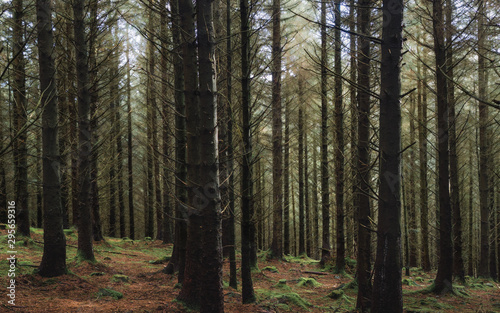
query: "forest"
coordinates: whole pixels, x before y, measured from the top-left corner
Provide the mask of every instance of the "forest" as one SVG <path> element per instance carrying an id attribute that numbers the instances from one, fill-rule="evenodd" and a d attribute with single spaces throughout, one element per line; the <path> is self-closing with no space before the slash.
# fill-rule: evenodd
<path id="1" fill-rule="evenodd" d="M 0 9 L 0 280 L 4 288 L 0 312 L 373 312 L 500 312 L 500 2 L 493 0 L 125 0 L 1 0 Z"/>

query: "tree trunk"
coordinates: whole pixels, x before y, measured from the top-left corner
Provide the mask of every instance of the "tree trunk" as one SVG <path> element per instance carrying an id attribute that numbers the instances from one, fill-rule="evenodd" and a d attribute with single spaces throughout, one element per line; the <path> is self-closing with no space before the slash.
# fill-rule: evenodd
<path id="1" fill-rule="evenodd" d="M 242 109 L 242 139 L 243 143 L 241 177 L 241 238 L 242 260 L 241 270 L 242 280 L 242 303 L 252 303 L 256 301 L 251 274 L 251 268 L 256 265 L 255 228 L 254 220 L 253 193 L 252 163 L 253 165 L 251 134 L 250 124 L 251 120 L 250 95 L 250 65 L 249 61 L 250 53 L 250 16 L 248 0 L 240 0 L 241 36 L 241 67 L 242 77 L 241 81 Z"/>
<path id="2" fill-rule="evenodd" d="M 126 91 L 127 95 L 127 156 L 128 160 L 127 164 L 128 174 L 128 200 L 129 222 L 129 235 L 130 239 L 134 240 L 136 239 L 135 232 L 135 219 L 134 202 L 134 198 L 133 165 L 133 152 L 132 148 L 133 144 L 132 121 L 131 94 L 131 70 L 129 56 L 130 51 L 130 47 L 127 47 L 127 53 L 126 51 L 127 61 Z"/>
<path id="3" fill-rule="evenodd" d="M 13 89 L 14 95 L 14 107 L 13 111 L 14 131 L 16 138 L 14 139 L 13 152 L 15 172 L 14 173 L 14 187 L 16 210 L 16 229 L 18 235 L 30 237 L 30 217 L 28 203 L 28 192 L 27 133 L 27 120 L 26 81 L 26 76 L 24 52 L 23 53 L 25 44 L 24 39 L 24 16 L 25 10 L 23 0 L 15 0 L 13 3 L 13 17 L 14 21 L 13 30 L 13 54 L 15 57 L 12 63 L 13 67 L 14 79 Z"/>
<path id="4" fill-rule="evenodd" d="M 489 195 L 489 173 L 490 169 L 489 150 L 489 142 L 487 125 L 488 123 L 488 107 L 480 101 L 479 106 L 479 189 L 480 211 L 480 259 L 478 271 L 478 275 L 484 277 L 490 277 L 489 266 L 489 256 L 490 252 L 489 237 L 489 217 L 491 205 Z M 486 34 L 484 26 L 485 22 L 485 1 L 481 0 L 478 4 L 478 72 L 478 95 L 480 99 L 487 99 L 487 74 L 485 52 L 486 54 L 485 40 Z"/>
<path id="5" fill-rule="evenodd" d="M 327 87 L 328 83 L 327 68 L 327 60 L 328 60 L 326 39 L 327 35 L 326 30 L 326 2 L 322 0 L 321 5 L 321 187 L 322 209 L 322 244 L 320 265 L 324 266 L 330 260 L 330 251 L 331 247 L 330 240 L 330 207 L 328 156 L 328 104 Z M 301 131 L 299 134 L 299 154 L 301 153 L 300 144 Z M 300 162 L 299 164 L 299 177 L 301 177 L 300 173 L 301 169 Z M 299 155 L 299 163 L 301 159 Z"/>
<path id="6" fill-rule="evenodd" d="M 298 161 L 299 167 L 298 171 L 299 176 L 298 180 L 299 186 L 299 212 L 298 216 L 299 222 L 299 230 L 298 239 L 299 243 L 298 247 L 298 254 L 302 255 L 306 253 L 305 246 L 305 209 L 304 211 L 305 203 L 305 188 L 304 184 L 305 180 L 304 165 L 306 161 L 304 155 L 304 130 L 303 87 L 303 77 L 299 76 L 298 79 L 299 106 L 298 115 L 298 132 L 299 130 L 298 139 Z M 325 216 L 323 216 L 323 228 L 328 227 L 330 222 L 325 223 Z"/>
<path id="7" fill-rule="evenodd" d="M 272 58 L 273 62 L 272 69 L 272 117 L 273 121 L 272 128 L 273 182 L 273 233 L 271 249 L 271 254 L 273 258 L 281 259 L 283 255 L 283 244 L 282 239 L 283 233 L 282 229 L 283 217 L 283 176 L 282 161 L 283 157 L 282 150 L 282 115 L 281 92 L 281 9 L 280 0 L 273 0 L 272 17 L 273 26 L 272 35 Z"/>
<path id="8" fill-rule="evenodd" d="M 90 195 L 90 158 L 92 151 L 89 122 L 90 97 L 89 88 L 89 77 L 88 58 L 87 43 L 85 33 L 84 10 L 84 0 L 75 0 L 73 4 L 74 22 L 74 32 L 76 56 L 76 64 L 78 88 L 78 115 L 79 137 L 78 173 L 79 178 L 78 211 L 78 249 L 77 254 L 79 258 L 89 261 L 94 262 L 95 258 L 93 252 L 91 211 L 89 199 Z"/>
<path id="9" fill-rule="evenodd" d="M 452 22 L 453 4 L 451 0 L 446 0 L 446 61 L 447 75 L 449 79 L 447 93 L 449 109 L 449 137 L 450 179 L 450 187 L 451 193 L 450 197 L 452 210 L 453 222 L 453 273 L 463 284 L 465 281 L 465 273 L 462 252 L 462 224 L 460 198 L 459 174 L 457 150 L 457 142 L 459 138 L 457 138 L 456 127 L 457 116 L 455 112 L 455 102 L 454 85 L 451 81 L 454 79 L 453 46 L 453 29 Z"/>
<path id="10" fill-rule="evenodd" d="M 434 293 L 440 293 L 452 291 L 453 257 L 453 250 L 451 234 L 452 230 L 451 223 L 451 209 L 449 189 L 449 139 L 448 101 L 447 96 L 446 60 L 444 36 L 443 4 L 440 0 L 433 2 L 433 23 L 434 47 L 436 63 L 437 111 L 438 133 L 438 170 L 439 204 L 439 255 L 438 270 L 434 285 Z"/>
<path id="11" fill-rule="evenodd" d="M 340 273 L 345 272 L 345 249 L 344 216 L 344 132 L 342 98 L 342 79 L 341 48 L 342 42 L 340 29 L 341 25 L 340 0 L 336 0 L 335 3 L 335 62 L 334 68 L 335 74 L 335 130 L 336 138 L 335 161 L 335 171 L 336 185 L 335 184 L 336 207 L 336 271 Z"/>
<path id="12" fill-rule="evenodd" d="M 58 112 L 56 90 L 54 51 L 52 27 L 52 10 L 50 1 L 42 0 L 36 0 L 37 18 L 39 62 L 41 101 L 43 105 L 42 122 L 43 168 L 44 233 L 44 250 L 39 270 L 40 275 L 46 277 L 60 276 L 66 273 L 66 241 L 63 229 L 63 214 L 61 202 L 60 167 L 60 160 L 58 134 Z"/>
<path id="13" fill-rule="evenodd" d="M 402 33 L 403 9 L 403 1 L 383 0 L 383 11 L 391 14 L 384 14 L 383 23 L 381 51 L 382 57 L 381 63 L 380 126 L 379 148 L 380 152 L 380 178 L 378 211 L 377 244 L 377 251 L 374 269 L 374 277 L 371 313 L 382 313 L 403 312 L 401 274 L 401 204 L 400 200 L 401 192 L 401 169 L 400 165 L 401 157 L 401 110 L 400 106 L 401 86 L 400 74 L 401 70 L 401 53 L 403 40 Z"/>
<path id="14" fill-rule="evenodd" d="M 356 273 L 358 284 L 358 290 L 356 308 L 363 312 L 367 312 L 371 305 L 372 284 L 371 279 L 371 252 L 372 248 L 371 243 L 370 225 L 371 217 L 370 200 L 369 196 L 370 192 L 370 168 L 369 151 L 370 129 L 370 110 L 371 106 L 370 101 L 370 62 L 371 58 L 370 43 L 366 37 L 359 37 L 358 42 L 358 62 L 357 66 L 358 74 L 358 85 L 365 87 L 358 90 L 357 101 L 358 105 L 357 112 L 357 140 L 356 177 L 354 177 L 356 183 L 355 202 L 357 206 L 356 216 L 357 232 L 357 266 Z M 359 32 L 362 34 L 370 34 L 371 12 L 372 0 L 364 0 L 359 2 L 358 17 Z"/>
<path id="15" fill-rule="evenodd" d="M 426 76 L 426 70 L 424 67 L 422 75 L 420 62 L 417 65 L 418 74 L 419 78 L 417 88 L 419 93 L 418 102 L 419 136 L 419 171 L 420 189 L 419 193 L 420 197 L 421 219 L 421 246 L 422 251 L 421 256 L 421 266 L 425 272 L 431 271 L 429 247 L 429 227 L 428 214 L 429 210 L 428 205 L 428 199 L 427 156 L 427 96 L 426 87 L 427 83 Z"/>
<path id="16" fill-rule="evenodd" d="M 408 153 L 409 155 L 409 160 L 408 197 L 408 218 L 407 222 L 408 230 L 409 252 L 408 265 L 410 267 L 417 267 L 417 243 L 418 245 L 417 236 L 417 210 L 415 194 L 416 194 L 415 181 L 415 170 L 416 166 L 415 157 L 415 150 L 413 145 L 415 142 L 415 120 L 417 116 L 415 112 L 416 106 L 414 94 L 410 94 L 410 117 L 410 140 L 409 144 L 412 145 L 409 149 Z"/>
<path id="17" fill-rule="evenodd" d="M 201 313 L 224 313 L 224 297 L 222 279 L 222 247 L 221 236 L 222 232 L 221 225 L 222 218 L 220 204 L 218 162 L 218 140 L 216 111 L 217 105 L 216 93 L 217 94 L 214 50 L 215 36 L 213 20 L 212 0 L 198 0 L 197 5 L 197 26 L 199 61 L 199 104 L 198 111 L 201 115 L 188 116 L 187 132 L 192 134 L 190 143 L 188 138 L 188 147 L 193 147 L 195 154 L 188 153 L 188 163 L 193 164 L 189 173 L 188 182 L 192 182 L 192 189 L 194 196 L 190 205 L 196 207 L 202 200 L 202 206 L 199 207 L 202 219 L 202 246 L 203 265 L 201 279 Z M 196 111 L 188 108 L 188 112 Z"/>
<path id="18" fill-rule="evenodd" d="M 290 231 L 290 147 L 289 143 L 290 139 L 290 120 L 289 105 L 287 100 L 285 103 L 285 120 L 284 143 L 284 163 L 283 172 L 284 184 L 283 193 L 284 197 L 283 202 L 283 212 L 284 234 L 283 249 L 285 255 L 291 254 Z"/>

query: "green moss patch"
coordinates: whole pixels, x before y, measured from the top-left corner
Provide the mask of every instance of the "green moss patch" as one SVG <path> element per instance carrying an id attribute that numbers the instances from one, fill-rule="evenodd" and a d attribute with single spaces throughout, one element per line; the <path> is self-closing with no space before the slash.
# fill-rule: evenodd
<path id="1" fill-rule="evenodd" d="M 128 283 L 131 282 L 130 278 L 128 276 L 119 274 L 115 274 L 114 276 L 113 274 L 112 281 L 117 282 L 124 282 Z"/>
<path id="2" fill-rule="evenodd" d="M 299 279 L 299 283 L 298 281 L 297 286 L 304 287 L 318 287 L 322 285 L 322 284 L 318 282 L 313 278 L 306 278 L 302 277 Z"/>
<path id="3" fill-rule="evenodd" d="M 123 298 L 123 294 L 122 293 L 111 289 L 105 288 L 100 288 L 98 292 L 97 293 L 97 298 L 106 297 L 110 297 L 116 300 L 122 299 Z"/>
<path id="4" fill-rule="evenodd" d="M 287 280 L 285 279 L 280 279 L 277 284 L 273 285 L 273 287 L 284 291 L 290 291 L 291 289 L 291 287 L 287 285 Z"/>
<path id="5" fill-rule="evenodd" d="M 268 266 L 264 267 L 261 271 L 268 271 L 273 273 L 277 273 L 279 272 L 277 268 L 274 266 Z"/>

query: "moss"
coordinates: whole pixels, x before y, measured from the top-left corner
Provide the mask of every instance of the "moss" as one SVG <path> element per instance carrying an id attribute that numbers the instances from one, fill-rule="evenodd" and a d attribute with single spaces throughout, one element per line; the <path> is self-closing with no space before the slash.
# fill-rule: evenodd
<path id="1" fill-rule="evenodd" d="M 261 271 L 269 271 L 273 273 L 277 273 L 279 272 L 277 268 L 274 266 L 268 266 L 264 267 Z"/>
<path id="2" fill-rule="evenodd" d="M 318 287 L 322 285 L 322 284 L 318 282 L 313 278 L 306 278 L 303 277 L 299 278 L 299 283 L 298 281 L 297 286 L 304 287 Z"/>
<path id="3" fill-rule="evenodd" d="M 341 289 L 337 289 L 339 290 L 334 290 L 327 295 L 330 298 L 335 300 L 339 299 L 344 295 L 344 291 Z"/>
<path id="4" fill-rule="evenodd" d="M 171 256 L 164 256 L 160 258 L 155 260 L 149 261 L 150 264 L 164 264 L 169 262 L 171 258 Z"/>
<path id="5" fill-rule="evenodd" d="M 123 294 L 120 292 L 107 288 L 100 288 L 98 292 L 97 293 L 97 298 L 106 297 L 108 296 L 114 298 L 112 299 L 118 300 L 123 298 Z"/>
<path id="6" fill-rule="evenodd" d="M 415 281 L 410 278 L 404 278 L 402 279 L 402 283 L 403 285 L 412 286 L 419 286 L 419 285 L 415 283 Z"/>
<path id="7" fill-rule="evenodd" d="M 297 293 L 289 292 L 281 292 L 263 289 L 256 289 L 256 292 L 261 296 L 267 299 L 272 300 L 277 300 L 279 304 L 294 305 L 302 308 L 307 309 L 313 305 L 300 297 Z"/>
<path id="8" fill-rule="evenodd" d="M 150 237 L 146 237 L 145 236 L 144 241 L 151 241 L 154 240 Z"/>
<path id="9" fill-rule="evenodd" d="M 113 274 L 112 281 L 117 282 L 127 282 L 127 283 L 131 281 L 129 277 L 125 275 L 117 274 L 115 274 L 114 276 Z"/>
<path id="10" fill-rule="evenodd" d="M 287 285 L 287 280 L 285 279 L 280 279 L 277 284 L 276 284 L 272 287 L 277 288 L 286 291 L 290 291 L 291 289 L 291 287 Z"/>
<path id="11" fill-rule="evenodd" d="M 106 274 L 103 272 L 93 272 L 89 275 L 92 276 L 103 276 Z"/>
<path id="12" fill-rule="evenodd" d="M 424 282 L 424 278 L 420 277 L 415 277 L 415 281 L 418 282 L 424 283 L 422 282 Z"/>
<path id="13" fill-rule="evenodd" d="M 284 257 L 284 259 L 286 262 L 293 263 L 306 264 L 319 263 L 319 260 L 312 259 L 307 256 L 308 255 L 303 254 L 299 256 L 292 256 L 288 255 Z"/>

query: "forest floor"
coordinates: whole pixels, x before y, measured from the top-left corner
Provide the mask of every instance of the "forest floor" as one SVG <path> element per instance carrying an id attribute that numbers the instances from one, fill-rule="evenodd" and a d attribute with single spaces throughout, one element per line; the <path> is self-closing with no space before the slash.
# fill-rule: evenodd
<path id="1" fill-rule="evenodd" d="M 95 244 L 96 264 L 76 261 L 77 236 L 73 230 L 66 231 L 69 274 L 54 278 L 43 278 L 34 273 L 41 260 L 43 249 L 43 230 L 32 228 L 32 239 L 17 241 L 16 293 L 15 306 L 8 304 L 7 289 L 8 283 L 7 238 L 5 230 L 0 230 L 0 285 L 4 286 L 0 296 L 0 312 L 69 312 L 190 312 L 175 300 L 179 291 L 176 276 L 161 273 L 166 257 L 170 255 L 172 246 L 163 244 L 159 241 L 137 241 L 106 238 L 105 242 Z M 249 305 L 241 305 L 241 289 L 235 290 L 228 286 L 228 262 L 224 264 L 225 311 L 247 313 L 270 312 L 355 312 L 356 289 L 351 284 L 354 268 L 354 261 L 348 260 L 349 265 L 345 274 L 339 275 L 318 267 L 318 261 L 308 258 L 287 257 L 285 261 L 266 260 L 266 253 L 260 253 L 259 258 L 259 270 L 254 271 L 253 280 L 258 303 Z M 468 279 L 465 285 L 457 285 L 455 295 L 437 295 L 421 292 L 432 283 L 435 272 L 427 273 L 415 268 L 411 277 L 403 276 L 403 292 L 405 312 L 500 312 L 500 285 L 493 281 L 474 279 Z M 113 294 L 110 290 L 117 291 L 121 294 Z"/>

